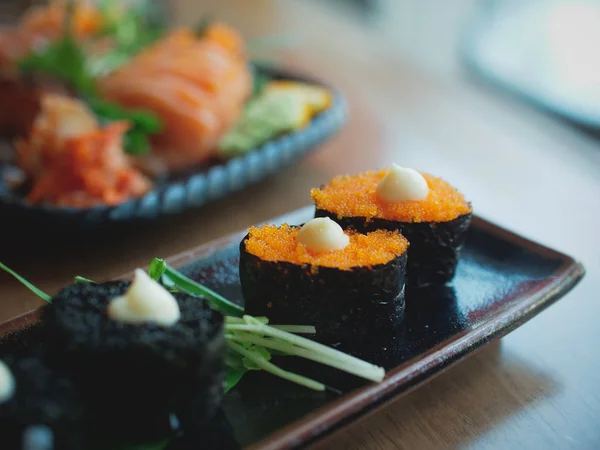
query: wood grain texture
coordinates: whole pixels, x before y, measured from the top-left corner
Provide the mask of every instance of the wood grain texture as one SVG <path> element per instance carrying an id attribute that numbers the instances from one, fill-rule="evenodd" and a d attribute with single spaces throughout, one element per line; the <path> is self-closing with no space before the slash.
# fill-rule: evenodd
<path id="1" fill-rule="evenodd" d="M 152 257 L 177 253 L 217 237 L 308 204 L 308 190 L 337 174 L 384 166 L 394 161 L 441 174 L 466 193 L 473 203 L 476 213 L 581 260 L 589 273 L 573 293 L 491 349 L 462 364 L 383 411 L 318 445 L 316 449 L 496 449 L 513 448 L 590 449 L 600 447 L 600 352 L 596 349 L 600 338 L 598 293 L 600 286 L 600 261 L 597 235 L 600 224 L 600 153 L 597 140 L 565 123 L 464 79 L 436 79 L 405 62 L 378 31 L 369 31 L 310 2 L 276 0 L 229 0 L 198 2 L 179 0 L 173 2 L 173 13 L 179 21 L 192 22 L 209 9 L 252 36 L 289 30 L 299 37 L 300 47 L 277 53 L 286 64 L 320 76 L 346 92 L 350 103 L 350 122 L 345 131 L 304 162 L 244 192 L 196 211 L 142 227 L 127 227 L 108 236 L 53 236 L 36 242 L 33 236 L 13 236 L 0 242 L 0 258 L 51 293 L 77 273 L 98 279 L 107 279 L 148 263 Z M 37 306 L 38 302 L 8 276 L 0 276 L 0 321 Z"/>

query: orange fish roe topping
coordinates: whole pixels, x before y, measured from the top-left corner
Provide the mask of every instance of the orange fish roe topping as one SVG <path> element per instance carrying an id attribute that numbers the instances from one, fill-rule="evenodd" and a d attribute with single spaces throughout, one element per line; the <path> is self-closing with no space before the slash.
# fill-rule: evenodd
<path id="1" fill-rule="evenodd" d="M 310 264 L 314 266 L 330 267 L 345 270 L 360 266 L 370 267 L 375 265 L 388 263 L 393 259 L 405 253 L 408 248 L 408 241 L 398 232 L 379 230 L 364 235 L 350 231 L 345 232 L 350 238 L 350 243 L 344 249 L 319 253 L 310 252 L 303 245 L 298 243 L 297 238 L 300 227 L 285 225 L 278 227 L 274 225 L 265 225 L 258 227 L 249 228 L 249 235 L 244 244 L 247 252 L 267 261 L 278 261 L 296 264 Z"/>
<path id="2" fill-rule="evenodd" d="M 337 176 L 321 189 L 311 189 L 311 196 L 315 203 L 317 208 L 334 213 L 341 217 L 350 217 L 379 218 L 404 222 L 442 222 L 451 221 L 461 215 L 472 212 L 471 205 L 465 200 L 464 196 L 442 179 L 428 174 L 422 174 L 429 186 L 429 193 L 427 199 L 420 201 L 406 201 L 395 203 L 386 203 L 379 198 L 376 191 L 378 185 L 387 173 L 388 169 L 376 172 L 370 171 L 354 176 Z"/>

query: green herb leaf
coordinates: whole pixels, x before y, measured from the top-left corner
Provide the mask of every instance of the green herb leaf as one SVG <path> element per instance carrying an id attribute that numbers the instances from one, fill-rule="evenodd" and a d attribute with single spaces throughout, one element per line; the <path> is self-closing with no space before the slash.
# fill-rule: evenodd
<path id="1" fill-rule="evenodd" d="M 71 35 L 67 32 L 63 37 L 52 43 L 39 52 L 32 53 L 20 61 L 18 64 L 20 71 L 25 74 L 40 73 L 54 77 L 63 81 L 82 94 L 89 95 L 95 93 L 95 83 L 94 78 L 86 71 L 86 57 L 83 51 Z"/>
<path id="2" fill-rule="evenodd" d="M 0 268 L 14 277 L 26 287 L 45 301 L 51 304 L 52 297 L 35 286 L 23 277 L 11 269 L 7 266 L 0 262 Z"/>
<path id="3" fill-rule="evenodd" d="M 87 103 L 101 121 L 108 122 L 122 120 L 127 120 L 132 126 L 125 135 L 123 143 L 124 150 L 128 153 L 135 155 L 146 154 L 150 149 L 150 144 L 148 135 L 158 133 L 162 128 L 162 124 L 157 115 L 149 111 L 137 109 L 126 109 L 116 104 L 101 99 L 97 97 L 88 97 Z"/>
<path id="4" fill-rule="evenodd" d="M 165 271 L 167 267 L 166 262 L 162 259 L 158 258 L 154 258 L 149 266 L 148 273 L 150 277 L 155 281 L 159 281 Z"/>
<path id="5" fill-rule="evenodd" d="M 117 0 L 102 0 L 99 5 L 103 15 L 105 25 L 100 34 L 111 38 L 114 46 L 112 50 L 91 62 L 90 69 L 94 75 L 103 75 L 113 71 L 130 59 L 141 50 L 154 42 L 165 33 L 167 28 L 165 21 L 166 14 L 160 2 L 155 2 L 146 0 L 137 2 L 133 5 L 123 8 L 122 2 Z"/>
<path id="6" fill-rule="evenodd" d="M 157 115 L 153 112 L 145 110 L 135 109 L 129 110 L 124 110 L 126 115 L 125 119 L 129 120 L 135 124 L 138 130 L 143 131 L 147 133 L 157 133 L 163 130 L 163 124 Z"/>
<path id="7" fill-rule="evenodd" d="M 17 64 L 23 74 L 32 74 L 36 73 L 48 75 L 64 82 L 83 96 L 86 102 L 102 123 L 120 120 L 128 120 L 131 125 L 124 138 L 123 147 L 127 153 L 138 155 L 147 153 L 150 149 L 150 145 L 148 135 L 160 132 L 162 128 L 162 123 L 156 114 L 150 111 L 135 109 L 127 109 L 98 97 L 96 82 L 97 60 L 88 60 L 82 48 L 68 32 L 63 37 L 45 48 L 26 57 Z M 136 43 L 136 48 L 142 44 Z M 123 35 L 120 39 L 126 39 Z"/>
<path id="8" fill-rule="evenodd" d="M 244 308 L 230 301 L 219 294 L 187 277 L 166 264 L 162 277 L 164 284 L 169 286 L 174 285 L 181 291 L 185 292 L 191 295 L 201 296 L 209 300 L 212 308 L 217 310 L 226 315 L 241 317 L 244 313 Z"/>
<path id="9" fill-rule="evenodd" d="M 227 367 L 229 367 L 233 369 L 241 370 L 245 370 L 245 368 L 242 362 L 242 357 L 237 353 L 231 350 L 229 350 L 226 355 L 226 363 Z"/>
<path id="10" fill-rule="evenodd" d="M 258 353 L 248 350 L 238 343 L 228 340 L 227 343 L 230 349 L 248 358 L 258 365 L 261 369 L 279 377 L 304 386 L 317 391 L 324 391 L 326 388 L 324 384 L 298 374 L 284 370 L 266 360 Z"/>
<path id="11" fill-rule="evenodd" d="M 261 356 L 264 360 L 269 361 L 271 360 L 271 353 L 266 348 L 258 346 L 253 346 L 250 351 Z M 253 361 L 247 357 L 244 357 L 242 360 L 243 366 L 249 370 L 261 370 L 261 368 Z"/>
<path id="12" fill-rule="evenodd" d="M 150 143 L 147 135 L 143 133 L 130 130 L 125 135 L 123 139 L 123 147 L 126 152 L 132 155 L 142 155 L 148 153 L 150 150 Z"/>
<path id="13" fill-rule="evenodd" d="M 90 283 L 97 284 L 97 282 L 81 276 L 75 276 L 74 278 L 74 282 L 77 283 Z"/>
<path id="14" fill-rule="evenodd" d="M 237 384 L 248 370 L 243 363 L 243 357 L 238 353 L 232 350 L 228 350 L 226 358 L 226 370 L 224 387 L 225 393 L 226 393 Z"/>
<path id="15" fill-rule="evenodd" d="M 228 367 L 225 376 L 225 383 L 224 389 L 226 393 L 234 387 L 241 379 L 245 373 L 247 373 L 248 369 L 236 369 Z"/>

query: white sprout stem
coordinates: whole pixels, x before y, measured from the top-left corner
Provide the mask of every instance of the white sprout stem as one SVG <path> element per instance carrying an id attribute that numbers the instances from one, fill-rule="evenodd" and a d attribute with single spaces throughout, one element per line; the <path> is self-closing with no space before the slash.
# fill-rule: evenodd
<path id="1" fill-rule="evenodd" d="M 269 328 L 278 330 L 284 333 L 307 334 L 315 334 L 316 330 L 314 326 L 296 325 L 270 325 Z M 248 324 L 236 324 L 238 323 L 228 324 L 226 323 L 224 327 L 225 331 L 232 331 L 265 332 L 261 329 L 256 325 Z"/>
<path id="2" fill-rule="evenodd" d="M 321 383 L 306 377 L 290 372 L 284 370 L 266 360 L 264 357 L 246 349 L 242 346 L 234 342 L 228 341 L 228 345 L 235 351 L 246 357 L 262 369 L 274 375 L 295 383 L 317 391 L 325 391 L 325 385 Z"/>
<path id="3" fill-rule="evenodd" d="M 290 333 L 305 334 L 315 334 L 317 329 L 313 326 L 303 325 L 272 325 L 270 326 L 279 330 Z"/>
<path id="4" fill-rule="evenodd" d="M 226 323 L 224 327 L 225 331 L 230 331 L 228 330 L 235 331 L 257 331 L 261 330 L 257 325 L 243 324 L 228 324 Z"/>
<path id="5" fill-rule="evenodd" d="M 366 368 L 366 370 L 379 367 L 367 362 L 313 341 L 296 335 L 279 330 L 270 326 L 265 326 L 261 324 L 252 325 L 252 324 L 246 325 L 225 325 L 225 332 L 229 333 L 239 331 L 247 332 L 263 336 L 268 336 L 276 338 L 304 349 L 312 351 L 323 356 L 345 362 L 350 365 Z"/>
<path id="6" fill-rule="evenodd" d="M 248 333 L 240 333 L 228 335 L 228 338 L 237 342 L 245 342 L 280 351 L 289 356 L 295 356 L 315 361 L 341 370 L 354 375 L 370 380 L 378 382 L 384 378 L 385 373 L 384 369 L 376 366 L 372 368 L 361 365 L 348 364 L 347 362 L 325 356 L 289 343 L 274 339 L 263 337 Z"/>
<path id="7" fill-rule="evenodd" d="M 382 368 L 375 368 L 368 370 L 363 367 L 356 366 L 337 359 L 333 359 L 287 343 L 245 333 L 228 335 L 228 339 L 234 340 L 238 342 L 245 342 L 284 352 L 291 355 L 300 357 L 333 367 L 354 375 L 373 381 L 378 382 L 383 379 L 385 372 Z"/>
<path id="8" fill-rule="evenodd" d="M 285 331 L 290 333 L 311 334 L 315 334 L 317 329 L 313 326 L 307 325 L 271 325 L 271 326 L 280 330 Z M 248 323 L 242 318 L 227 316 L 226 319 L 226 325 L 243 324 Z M 264 317 L 253 317 L 261 323 L 265 325 L 269 323 L 268 317 Z"/>
<path id="9" fill-rule="evenodd" d="M 225 323 L 226 325 L 233 324 L 246 324 L 246 320 L 245 322 L 244 319 L 240 317 L 226 316 L 225 319 Z M 263 324 L 268 324 L 269 321 L 267 317 L 259 316 L 261 317 L 255 317 L 256 320 Z"/>
<path id="10" fill-rule="evenodd" d="M 254 320 L 253 317 L 245 315 L 243 317 L 250 326 L 238 325 L 226 326 L 226 331 L 232 331 L 236 330 L 243 331 L 254 331 L 262 334 L 281 339 L 309 350 L 312 350 L 330 358 L 339 360 L 355 366 L 361 366 L 368 370 L 383 370 L 382 368 L 373 364 L 331 348 L 319 343 L 306 338 L 289 333 L 284 332 Z"/>

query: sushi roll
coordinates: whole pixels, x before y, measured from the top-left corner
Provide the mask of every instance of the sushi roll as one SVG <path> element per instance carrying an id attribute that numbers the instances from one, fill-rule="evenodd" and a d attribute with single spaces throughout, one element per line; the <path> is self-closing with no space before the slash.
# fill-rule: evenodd
<path id="1" fill-rule="evenodd" d="M 311 195 L 316 207 L 316 217 L 328 217 L 336 221 L 344 228 L 353 229 L 363 233 L 380 229 L 400 231 L 410 242 L 407 270 L 407 284 L 415 286 L 447 283 L 454 277 L 461 250 L 464 245 L 472 214 L 471 204 L 455 189 L 448 183 L 440 178 L 411 169 L 406 169 L 394 164 L 390 169 L 366 172 L 355 176 L 338 176 L 322 187 L 311 191 Z"/>
<path id="2" fill-rule="evenodd" d="M 225 343 L 223 332 L 224 317 L 212 309 L 204 299 L 181 294 L 172 294 L 141 270 L 137 270 L 133 282 L 118 281 L 99 284 L 87 283 L 75 284 L 60 291 L 44 309 L 42 315 L 48 335 L 52 337 L 51 357 L 66 371 L 72 374 L 89 404 L 93 404 L 100 415 L 95 421 L 99 432 L 138 437 L 151 437 L 147 434 L 151 429 L 157 436 L 178 427 L 195 426 L 211 418 L 219 407 L 223 394 Z"/>
<path id="3" fill-rule="evenodd" d="M 408 242 L 400 233 L 380 230 L 365 235 L 354 231 L 343 231 L 339 225 L 327 218 L 312 219 L 302 226 L 281 225 L 267 225 L 251 228 L 240 244 L 240 279 L 247 313 L 256 316 L 267 316 L 272 323 L 298 323 L 316 326 L 317 338 L 325 342 L 352 339 L 360 339 L 374 330 L 394 330 L 400 322 L 404 308 L 404 289 Z"/>
<path id="4" fill-rule="evenodd" d="M 85 448 L 82 431 L 83 407 L 76 390 L 70 380 L 49 368 L 45 362 L 36 355 L 31 354 L 26 356 L 4 356 L 0 363 L 0 426 L 1 448 L 7 450 L 24 450 L 30 448 L 49 450 L 57 449 L 74 450 Z M 37 445 L 33 446 L 33 440 Z"/>

